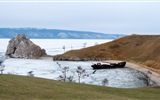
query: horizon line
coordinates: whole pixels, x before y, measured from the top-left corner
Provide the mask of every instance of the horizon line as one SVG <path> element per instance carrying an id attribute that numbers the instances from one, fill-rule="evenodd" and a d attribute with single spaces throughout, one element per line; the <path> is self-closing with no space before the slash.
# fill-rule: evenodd
<path id="1" fill-rule="evenodd" d="M 97 31 L 87 30 L 83 30 L 69 29 L 55 28 L 47 28 L 33 27 L 0 27 L 0 29 L 3 28 L 16 29 L 40 29 L 53 30 L 60 30 L 69 31 L 73 31 L 86 32 L 98 33 L 105 34 L 117 34 L 130 35 L 136 34 L 137 35 L 152 35 L 150 34 L 155 35 L 160 35 L 160 31 L 159 33 L 155 32 L 150 33 L 152 32 L 147 33 L 139 32 L 127 32 L 129 33 L 121 32 L 112 32 L 114 33 L 108 32 L 103 32 Z"/>

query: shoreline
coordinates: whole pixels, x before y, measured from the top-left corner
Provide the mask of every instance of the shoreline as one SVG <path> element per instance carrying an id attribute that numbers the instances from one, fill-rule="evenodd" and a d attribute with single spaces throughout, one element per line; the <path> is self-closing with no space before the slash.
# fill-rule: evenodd
<path id="1" fill-rule="evenodd" d="M 140 72 L 149 79 L 149 84 L 150 82 L 149 86 L 160 86 L 160 73 L 159 73 L 155 71 L 154 70 L 156 69 L 152 69 L 142 64 L 139 64 L 135 62 L 132 62 L 126 61 L 126 66 L 124 67 L 130 68 L 136 70 Z M 121 60 L 105 60 L 105 61 L 113 63 L 121 62 Z M 51 59 L 53 57 L 44 57 L 47 58 Z M 103 59 L 102 63 L 104 61 Z"/>
<path id="2" fill-rule="evenodd" d="M 137 62 L 132 62 L 126 61 L 126 66 L 124 67 L 130 68 L 136 70 L 140 72 L 145 76 L 146 76 L 147 79 L 148 77 L 149 82 L 149 86 L 160 86 L 160 73 L 159 73 L 155 71 L 154 72 L 155 68 L 154 70 L 144 65 L 136 63 Z M 105 60 L 105 61 L 113 63 L 121 62 L 121 60 Z M 51 57 L 47 57 L 45 58 L 49 58 Z M 103 59 L 102 63 L 104 61 Z"/>
<path id="3" fill-rule="evenodd" d="M 143 66 L 145 65 L 136 64 L 138 63 L 128 62 L 127 60 L 126 65 L 126 67 L 129 68 L 136 70 L 142 73 L 143 74 L 148 77 L 151 82 L 156 83 L 154 84 L 150 84 L 152 87 L 152 85 L 155 86 L 160 86 L 160 74 L 156 72 L 155 72 L 150 69 L 146 67 Z M 108 60 L 106 61 L 115 63 L 121 61 L 119 60 Z"/>
<path id="4" fill-rule="evenodd" d="M 141 65 L 129 62 L 127 62 L 126 65 L 127 67 L 141 72 L 145 75 L 147 75 L 148 78 L 152 81 L 156 83 L 155 86 L 160 86 L 160 74 L 153 71 L 145 67 L 144 67 Z M 151 85 L 152 87 L 152 84 Z"/>
<path id="5" fill-rule="evenodd" d="M 136 70 L 140 72 L 145 76 L 146 76 L 147 79 L 149 79 L 149 85 L 147 86 L 160 86 L 160 73 L 157 72 L 151 69 L 144 65 L 136 63 L 137 62 L 130 62 L 126 61 L 126 66 L 124 67 L 129 68 Z M 122 60 L 104 60 L 108 62 L 115 63 L 119 62 Z M 39 59 L 47 59 L 52 60 L 54 59 L 50 56 L 46 56 L 48 57 L 42 57 Z"/>

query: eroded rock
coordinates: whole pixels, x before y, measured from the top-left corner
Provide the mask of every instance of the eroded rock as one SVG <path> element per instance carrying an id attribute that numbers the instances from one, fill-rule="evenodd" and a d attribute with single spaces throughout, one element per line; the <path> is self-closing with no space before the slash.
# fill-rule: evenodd
<path id="1" fill-rule="evenodd" d="M 35 44 L 30 40 L 23 34 L 17 34 L 15 38 L 12 38 L 9 42 L 8 47 L 7 45 L 7 50 L 5 54 L 6 54 L 6 56 L 18 58 L 38 58 L 43 56 L 46 55 L 46 54 L 45 50 L 40 48 L 39 46 Z"/>

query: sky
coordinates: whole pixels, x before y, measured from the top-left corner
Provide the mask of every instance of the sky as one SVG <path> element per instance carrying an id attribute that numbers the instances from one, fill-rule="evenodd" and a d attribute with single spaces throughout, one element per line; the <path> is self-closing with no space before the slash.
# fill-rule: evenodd
<path id="1" fill-rule="evenodd" d="M 81 3 L 77 0 L 73 1 L 74 0 L 67 1 L 69 0 L 58 0 L 60 1 L 52 0 L 45 1 L 43 0 L 33 0 L 37 2 L 23 0 L 20 2 L 13 0 L 0 0 L 0 27 L 7 27 L 11 28 L 28 27 L 40 28 L 57 29 L 75 30 L 84 31 L 88 31 L 115 34 L 159 34 L 160 36 L 160 2 L 157 0 L 152 1 L 148 0 L 143 0 L 139 1 L 134 0 L 135 2 L 128 2 L 133 0 L 124 1 L 118 0 L 106 2 L 102 2 L 105 0 L 98 1 L 94 0 L 89 0 L 86 2 L 85 0 L 81 0 Z"/>

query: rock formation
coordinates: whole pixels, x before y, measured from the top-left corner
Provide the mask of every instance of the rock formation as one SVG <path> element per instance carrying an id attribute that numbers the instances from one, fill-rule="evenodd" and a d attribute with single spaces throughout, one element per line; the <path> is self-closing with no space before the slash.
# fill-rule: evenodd
<path id="1" fill-rule="evenodd" d="M 7 48 L 6 55 L 6 56 L 18 58 L 38 58 L 44 56 L 42 55 L 46 55 L 46 54 L 45 50 L 40 48 L 39 46 L 35 44 L 30 40 L 23 34 L 17 34 L 15 38 L 12 38 L 9 42 L 9 44 Z"/>

